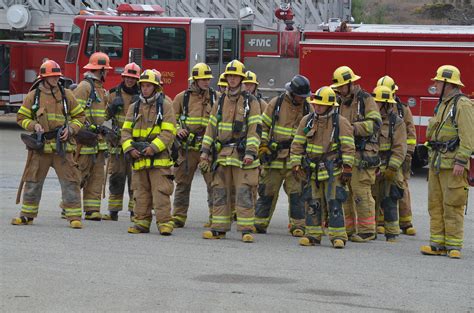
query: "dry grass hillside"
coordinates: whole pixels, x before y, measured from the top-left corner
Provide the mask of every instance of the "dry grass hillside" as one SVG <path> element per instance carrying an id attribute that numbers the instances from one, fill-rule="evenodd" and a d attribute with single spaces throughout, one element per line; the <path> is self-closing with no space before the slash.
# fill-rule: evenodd
<path id="1" fill-rule="evenodd" d="M 352 0 L 352 13 L 356 23 L 397 24 L 446 24 L 469 25 L 474 25 L 474 0 L 419 0 L 415 1 L 405 0 Z"/>

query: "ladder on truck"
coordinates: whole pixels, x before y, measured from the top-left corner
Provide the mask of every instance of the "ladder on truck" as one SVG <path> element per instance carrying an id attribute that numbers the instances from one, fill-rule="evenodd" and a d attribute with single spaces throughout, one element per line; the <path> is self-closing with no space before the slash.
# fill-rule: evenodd
<path id="1" fill-rule="evenodd" d="M 305 29 L 312 29 L 322 23 L 326 23 L 332 18 L 338 18 L 342 20 L 349 20 L 351 16 L 351 0 L 222 0 L 148 0 L 144 1 L 136 0 L 59 0 L 55 1 L 35 0 L 0 0 L 0 29 L 13 29 L 12 24 L 26 31 L 37 31 L 41 28 L 49 27 L 50 23 L 54 23 L 56 32 L 70 32 L 71 27 L 74 16 L 87 7 L 93 10 L 101 10 L 106 11 L 112 9 L 123 3 L 153 5 L 159 5 L 166 10 L 164 16 L 189 17 L 201 17 L 236 18 L 253 19 L 255 25 L 262 28 L 277 29 L 278 24 L 274 13 L 281 3 L 290 3 L 294 14 L 295 26 Z M 9 22 L 7 16 L 8 9 L 15 17 Z"/>

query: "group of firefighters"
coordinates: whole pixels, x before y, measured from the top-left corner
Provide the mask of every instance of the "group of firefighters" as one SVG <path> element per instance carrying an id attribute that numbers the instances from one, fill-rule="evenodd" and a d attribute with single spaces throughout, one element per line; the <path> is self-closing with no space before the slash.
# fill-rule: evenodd
<path id="1" fill-rule="evenodd" d="M 257 76 L 236 59 L 228 63 L 218 82 L 219 92 L 209 87 L 213 75 L 208 65 L 199 62 L 192 69 L 189 88 L 179 93 L 172 101 L 164 92 L 160 72 L 153 69 L 141 70 L 136 63 L 127 64 L 122 74 L 122 82 L 108 92 L 104 88 L 107 72 L 112 68 L 107 54 L 97 52 L 91 55 L 84 78 L 73 90 L 64 88 L 60 80 L 61 68 L 51 59 L 41 65 L 39 79 L 27 96 L 17 115 L 18 125 L 34 134 L 21 136 L 29 152 L 17 201 L 25 185 L 20 216 L 12 220 L 12 225 L 30 225 L 37 216 L 44 181 L 50 167 L 55 168 L 62 191 L 61 212 L 73 228 L 82 228 L 82 213 L 86 220 L 118 220 L 118 214 L 123 208 L 125 185 L 128 186 L 130 218 L 133 224 L 127 231 L 132 234 L 149 233 L 154 211 L 159 233 L 165 236 L 186 225 L 194 174 L 199 168 L 206 184 L 209 221 L 202 236 L 206 239 L 223 239 L 235 220 L 243 242 L 254 242 L 254 233 L 267 234 L 282 183 L 288 198 L 289 232 L 303 246 L 319 245 L 326 234 L 334 248 L 344 248 L 347 242 L 369 242 L 382 233 L 388 242 L 395 242 L 400 233 L 413 236 L 417 233 L 412 222 L 409 187 L 410 167 L 416 143 L 415 129 L 410 109 L 396 95 L 398 87 L 390 76 L 381 77 L 372 93 L 363 90 L 356 82 L 361 78 L 345 65 L 334 70 L 332 84 L 311 92 L 309 79 L 299 74 L 284 86 L 286 91 L 266 103 L 259 92 Z M 433 79 L 439 101 L 427 130 L 427 143 L 430 153 L 428 205 L 430 216 L 430 244 L 421 247 L 421 253 L 429 255 L 446 255 L 460 259 L 463 242 L 463 212 L 468 192 L 467 171 L 474 146 L 474 104 L 459 90 L 463 86 L 458 68 L 450 65 L 440 66 Z M 102 216 L 100 209 L 107 176 L 109 180 L 108 214 Z M 112 128 L 103 124 L 111 119 Z"/>

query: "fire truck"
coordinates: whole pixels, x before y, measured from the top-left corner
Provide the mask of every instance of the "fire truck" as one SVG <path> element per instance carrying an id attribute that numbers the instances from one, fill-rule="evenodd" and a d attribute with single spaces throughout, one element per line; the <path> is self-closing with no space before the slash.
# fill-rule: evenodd
<path id="1" fill-rule="evenodd" d="M 133 61 L 143 68 L 157 69 L 162 72 L 166 95 L 173 97 L 188 86 L 188 77 L 192 67 L 200 61 L 210 65 L 214 74 L 213 85 L 231 59 L 241 58 L 247 68 L 258 74 L 260 90 L 269 98 L 283 91 L 283 87 L 297 72 L 309 77 L 313 89 L 330 84 L 333 71 L 341 65 L 348 65 L 363 78 L 359 81 L 364 89 L 371 91 L 380 76 L 391 75 L 399 87 L 398 96 L 409 105 L 414 115 L 419 145 L 416 156 L 416 165 L 423 165 L 426 160 L 426 151 L 423 146 L 426 125 L 438 99 L 428 92 L 430 80 L 439 65 L 451 64 L 460 68 L 465 86 L 463 92 L 474 99 L 474 78 L 470 74 L 474 66 L 474 28 L 467 26 L 417 26 L 395 25 L 349 25 L 352 31 L 338 31 L 332 22 L 320 29 L 310 31 L 294 30 L 287 14 L 283 19 L 288 28 L 282 31 L 265 31 L 253 29 L 251 21 L 238 19 L 164 17 L 158 16 L 164 11 L 160 6 L 121 4 L 113 15 L 106 12 L 77 15 L 73 22 L 69 44 L 64 57 L 64 75 L 76 81 L 80 80 L 90 55 L 97 50 L 109 54 L 113 69 L 107 77 L 106 88 L 111 88 L 120 82 L 124 65 Z"/>
<path id="2" fill-rule="evenodd" d="M 18 40 L 0 40 L 0 109 L 6 112 L 16 112 L 21 105 L 32 84 L 38 75 L 38 70 L 43 61 L 47 59 L 55 59 L 63 68 L 68 43 L 65 41 L 43 40 L 30 41 Z"/>

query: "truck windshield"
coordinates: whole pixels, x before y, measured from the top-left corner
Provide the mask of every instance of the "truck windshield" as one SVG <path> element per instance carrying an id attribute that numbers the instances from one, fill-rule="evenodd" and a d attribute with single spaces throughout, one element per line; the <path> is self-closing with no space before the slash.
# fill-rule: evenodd
<path id="1" fill-rule="evenodd" d="M 66 55 L 66 62 L 69 63 L 74 63 L 76 62 L 79 48 L 79 44 L 81 35 L 81 30 L 78 26 L 74 25 L 73 24 L 72 29 L 70 36 L 70 40 Z"/>
<path id="2" fill-rule="evenodd" d="M 93 24 L 89 29 L 87 44 L 85 53 L 89 56 L 96 51 L 100 51 L 105 53 L 111 58 L 122 58 L 123 44 L 123 30 L 121 26 L 115 25 L 98 25 L 95 28 Z"/>

